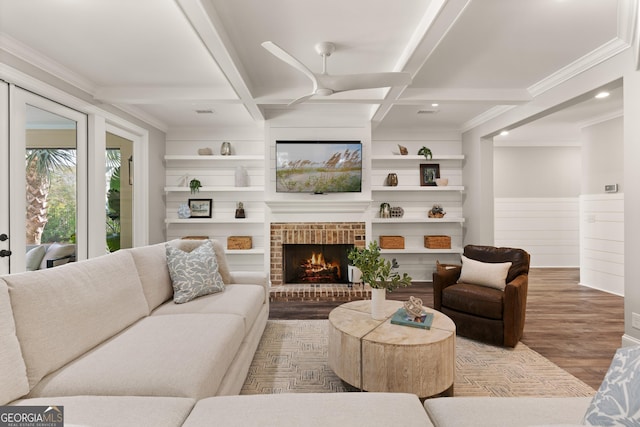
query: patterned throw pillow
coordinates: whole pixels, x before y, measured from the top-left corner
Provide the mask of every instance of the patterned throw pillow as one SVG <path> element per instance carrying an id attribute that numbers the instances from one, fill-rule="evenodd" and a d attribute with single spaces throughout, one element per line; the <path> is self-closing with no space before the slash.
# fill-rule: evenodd
<path id="1" fill-rule="evenodd" d="M 625 426 L 640 425 L 640 346 L 636 346 L 618 349 L 614 357 L 607 373 L 601 385 L 593 399 L 586 413 L 584 420 L 586 425 L 609 426 Z"/>
<path id="2" fill-rule="evenodd" d="M 188 302 L 198 297 L 222 291 L 224 290 L 224 284 L 219 272 L 218 264 L 211 240 L 207 241 L 192 251 L 188 252 L 183 251 L 168 244 L 165 244 L 168 267 L 174 291 L 174 302 L 178 304 Z"/>

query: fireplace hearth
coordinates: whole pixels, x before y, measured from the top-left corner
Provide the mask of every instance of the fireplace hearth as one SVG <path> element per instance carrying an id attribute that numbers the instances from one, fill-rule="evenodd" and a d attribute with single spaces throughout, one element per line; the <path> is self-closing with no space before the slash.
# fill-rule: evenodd
<path id="1" fill-rule="evenodd" d="M 297 284 L 348 283 L 348 260 L 347 256 L 348 250 L 352 248 L 353 244 L 283 244 L 284 254 L 284 284 Z"/>

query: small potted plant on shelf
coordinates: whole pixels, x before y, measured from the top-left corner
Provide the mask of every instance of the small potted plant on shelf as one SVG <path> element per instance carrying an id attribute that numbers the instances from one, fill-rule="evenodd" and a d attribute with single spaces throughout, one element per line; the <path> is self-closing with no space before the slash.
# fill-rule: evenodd
<path id="1" fill-rule="evenodd" d="M 191 181 L 190 179 L 189 185 L 191 193 L 194 194 L 199 192 L 199 190 L 202 186 L 201 182 L 197 179 L 192 179 Z"/>
<path id="2" fill-rule="evenodd" d="M 368 247 L 362 249 L 356 248 L 351 249 L 348 253 L 348 258 L 351 262 L 353 266 L 357 267 L 362 273 L 361 278 L 362 282 L 369 284 L 372 289 L 372 299 L 371 314 L 374 319 L 380 319 L 384 318 L 384 309 L 385 293 L 400 287 L 410 286 L 412 278 L 405 273 L 401 275 L 394 270 L 399 266 L 396 262 L 392 262 L 382 257 L 380 253 L 380 248 L 377 241 L 371 241 Z"/>
<path id="3" fill-rule="evenodd" d="M 432 151 L 428 148 L 424 146 L 420 148 L 417 154 L 419 155 L 423 155 L 425 158 L 426 159 L 431 159 L 432 157 Z"/>

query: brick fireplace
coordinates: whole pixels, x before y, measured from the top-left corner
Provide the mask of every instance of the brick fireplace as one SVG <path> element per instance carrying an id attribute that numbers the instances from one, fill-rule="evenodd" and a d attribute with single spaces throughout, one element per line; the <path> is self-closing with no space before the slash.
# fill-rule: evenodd
<path id="1" fill-rule="evenodd" d="M 306 244 L 319 245 L 346 244 L 361 248 L 365 247 L 366 239 L 365 222 L 287 222 L 285 223 L 271 223 L 270 234 L 270 277 L 272 286 L 284 285 L 283 274 L 284 262 L 283 257 L 283 244 Z"/>

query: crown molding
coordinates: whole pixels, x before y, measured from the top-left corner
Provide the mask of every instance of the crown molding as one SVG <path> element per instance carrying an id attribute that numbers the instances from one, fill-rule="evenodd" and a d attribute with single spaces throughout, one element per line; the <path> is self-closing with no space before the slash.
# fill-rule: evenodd
<path id="1" fill-rule="evenodd" d="M 92 82 L 65 67 L 59 63 L 47 57 L 26 45 L 1 32 L 0 34 L 0 48 L 5 51 L 37 68 L 45 71 L 52 76 L 72 85 L 77 88 L 92 95 L 96 92 L 96 85 Z"/>
<path id="2" fill-rule="evenodd" d="M 619 38 L 614 38 L 602 46 L 587 54 L 575 61 L 528 88 L 529 93 L 534 98 L 551 89 L 571 79 L 593 67 L 609 59 L 630 47 L 629 43 Z"/>
<path id="3" fill-rule="evenodd" d="M 479 115 L 464 123 L 460 129 L 463 133 L 468 131 L 503 114 L 512 109 L 516 107 L 516 105 L 497 105 Z"/>
<path id="4" fill-rule="evenodd" d="M 603 122 L 621 117 L 624 117 L 624 109 L 618 109 L 618 110 L 596 117 L 578 124 L 578 127 L 582 129 L 586 127 L 595 125 Z"/>

